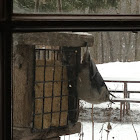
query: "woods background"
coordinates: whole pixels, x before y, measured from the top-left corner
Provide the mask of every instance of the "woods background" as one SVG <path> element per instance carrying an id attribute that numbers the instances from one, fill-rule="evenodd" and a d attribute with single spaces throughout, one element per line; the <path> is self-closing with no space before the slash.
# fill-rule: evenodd
<path id="1" fill-rule="evenodd" d="M 13 3 L 14 9 L 13 13 L 37 13 L 58 14 L 113 14 L 114 16 L 118 14 L 136 14 L 136 15 L 140 14 L 140 0 L 14 0 L 14 5 Z M 91 51 L 92 58 L 97 62 L 95 63 L 102 63 L 118 61 L 139 61 L 140 59 L 140 33 L 138 32 L 90 32 L 94 37 L 94 45 Z"/>
<path id="2" fill-rule="evenodd" d="M 92 33 L 94 37 L 94 45 L 90 50 L 92 57 L 96 63 L 102 63 L 113 62 L 117 61 L 124 62 L 136 61 L 140 61 L 140 32 L 135 33 L 129 32 L 94 32 L 96 33 Z"/>

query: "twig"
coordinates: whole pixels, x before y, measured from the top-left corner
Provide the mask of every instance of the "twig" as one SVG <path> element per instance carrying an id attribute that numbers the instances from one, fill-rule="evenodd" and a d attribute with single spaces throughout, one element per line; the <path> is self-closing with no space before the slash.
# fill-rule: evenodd
<path id="1" fill-rule="evenodd" d="M 130 114 L 131 121 L 134 131 L 136 135 L 137 140 L 138 140 L 138 136 L 136 130 L 134 126 L 134 124 L 132 120 L 131 116 Z"/>
<path id="2" fill-rule="evenodd" d="M 108 140 L 109 136 L 109 132 L 111 131 L 107 131 L 107 140 Z"/>
<path id="3" fill-rule="evenodd" d="M 82 126 L 82 140 L 83 140 L 84 135 L 83 128 L 83 124 Z"/>
<path id="4" fill-rule="evenodd" d="M 109 110 L 108 121 L 107 128 L 106 133 L 107 131 L 107 140 L 108 140 L 110 131 L 112 128 L 111 124 L 110 123 L 112 113 L 111 108 L 112 110 L 112 103 L 110 103 L 109 105 L 108 103 Z"/>
<path id="5" fill-rule="evenodd" d="M 92 111 L 91 115 L 92 123 L 92 140 L 94 140 L 94 125 L 93 112 L 93 103 L 92 106 Z"/>
<path id="6" fill-rule="evenodd" d="M 135 132 L 137 140 L 138 140 L 138 138 L 136 130 L 133 123 L 132 124 L 133 128 Z"/>
<path id="7" fill-rule="evenodd" d="M 102 140 L 102 136 L 103 132 L 104 124 L 103 124 L 101 129 L 99 133 L 101 133 L 101 140 Z"/>
<path id="8" fill-rule="evenodd" d="M 79 135 L 79 140 L 83 140 L 84 134 L 83 129 L 83 125 L 81 123 L 81 132 L 77 135 Z M 81 137 L 82 137 L 82 138 L 81 139 Z"/>

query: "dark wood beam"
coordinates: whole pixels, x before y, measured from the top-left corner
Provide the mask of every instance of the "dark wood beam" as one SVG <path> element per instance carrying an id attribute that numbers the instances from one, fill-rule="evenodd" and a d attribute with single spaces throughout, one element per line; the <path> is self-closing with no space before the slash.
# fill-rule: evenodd
<path id="1" fill-rule="evenodd" d="M 11 48 L 12 44 L 11 39 L 12 41 L 12 36 L 11 29 L 9 28 L 11 23 L 12 5 L 12 0 L 0 0 L 0 139 L 4 140 L 11 139 Z M 3 27 L 7 28 L 7 30 L 3 30 Z"/>
<path id="2" fill-rule="evenodd" d="M 18 14 L 14 14 L 12 17 L 12 27 L 14 32 L 20 32 L 41 31 L 140 31 L 140 16 L 138 15 L 54 15 L 32 14 L 24 14 L 20 15 Z"/>

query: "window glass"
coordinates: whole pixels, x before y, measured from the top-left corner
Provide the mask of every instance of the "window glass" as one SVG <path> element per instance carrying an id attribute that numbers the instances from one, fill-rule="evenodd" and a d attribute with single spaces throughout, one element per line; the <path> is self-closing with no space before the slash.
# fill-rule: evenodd
<path id="1" fill-rule="evenodd" d="M 16 13 L 34 13 L 55 14 L 139 14 L 140 10 L 140 0 L 14 0 L 13 7 L 14 5 L 13 12 Z"/>
<path id="2" fill-rule="evenodd" d="M 140 112 L 140 104 L 135 104 L 140 97 L 139 93 L 140 91 L 140 73 L 139 69 L 140 65 L 140 32 L 39 32 L 37 33 L 14 33 L 13 36 L 12 69 L 12 85 L 13 92 L 12 96 L 13 126 L 13 137 L 25 139 L 30 135 L 30 139 L 40 139 L 44 138 L 42 133 L 39 133 L 38 138 L 35 132 L 48 131 L 53 131 L 57 128 L 57 132 L 61 131 L 61 135 L 71 134 L 70 129 L 72 125 L 72 133 L 80 133 L 80 129 L 71 124 L 76 124 L 77 121 L 81 122 L 84 128 L 84 138 L 92 138 L 89 134 L 92 134 L 91 129 L 91 102 L 94 101 L 94 115 L 95 131 L 104 131 L 103 136 L 106 137 L 106 129 L 112 132 L 112 137 L 118 137 L 124 140 L 129 134 L 130 140 L 136 137 L 130 133 L 125 134 L 126 130 L 132 129 L 132 124 L 127 122 L 133 122 L 133 125 L 140 131 L 138 124 L 140 120 L 137 116 Z M 114 96 L 120 99 L 129 98 L 129 101 L 133 100 L 134 104 L 126 104 L 126 113 L 128 110 L 130 114 L 125 116 L 122 118 L 120 110 L 120 102 L 116 102 L 113 104 L 107 100 L 102 103 L 96 102 L 106 95 L 106 90 L 111 92 Z M 96 139 L 101 139 L 101 134 L 96 132 L 94 135 Z M 65 129 L 68 125 L 69 129 L 69 133 L 63 132 L 61 128 Z M 104 81 L 106 84 L 107 88 L 102 88 Z M 75 135 L 73 139 L 78 139 L 79 135 Z M 22 132 L 23 128 L 28 131 L 28 133 Z M 94 94 L 95 96 L 100 96 L 101 98 L 93 98 Z M 91 57 L 89 58 L 87 54 L 87 49 Z M 126 89 L 127 90 L 132 91 L 125 94 Z M 119 121 L 123 118 L 123 124 Z M 117 132 L 121 129 L 122 134 Z M 109 80 L 116 80 L 115 82 L 111 81 L 111 84 Z M 112 95 L 110 95 L 110 99 L 113 100 Z M 117 131 L 112 131 L 111 127 L 115 130 Z M 104 97 L 108 99 L 108 95 Z M 86 81 L 85 86 L 83 81 Z M 33 133 L 28 130 L 31 129 Z M 93 91 L 93 94 L 89 94 Z M 78 87 L 80 85 L 80 90 Z M 138 137 L 140 136 L 138 132 Z M 102 79 L 100 76 L 101 73 Z"/>

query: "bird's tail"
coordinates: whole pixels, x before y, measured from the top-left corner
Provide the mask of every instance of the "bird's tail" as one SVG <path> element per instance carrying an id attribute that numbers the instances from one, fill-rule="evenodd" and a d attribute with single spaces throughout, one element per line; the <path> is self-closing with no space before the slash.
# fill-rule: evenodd
<path id="1" fill-rule="evenodd" d="M 111 93 L 109 91 L 109 95 L 110 95 L 115 98 L 117 97 L 115 96 Z M 115 103 L 111 100 L 113 99 L 109 99 L 110 102 L 113 103 Z"/>

